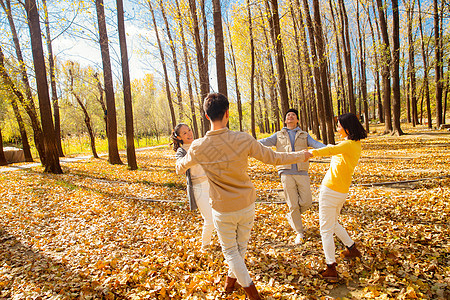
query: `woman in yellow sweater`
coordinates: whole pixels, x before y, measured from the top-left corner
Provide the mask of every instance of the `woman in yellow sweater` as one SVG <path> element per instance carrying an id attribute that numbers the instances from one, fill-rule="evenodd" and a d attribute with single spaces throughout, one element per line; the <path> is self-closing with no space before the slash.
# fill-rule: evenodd
<path id="1" fill-rule="evenodd" d="M 344 228 L 338 221 L 341 209 L 346 199 L 351 184 L 353 171 L 357 164 L 361 154 L 361 144 L 360 140 L 367 137 L 365 130 L 355 115 L 351 113 L 339 115 L 337 125 L 337 131 L 345 140 L 337 145 L 330 145 L 323 148 L 310 150 L 313 156 L 332 156 L 330 166 L 322 182 L 319 197 L 319 215 L 320 231 L 327 268 L 319 274 L 328 281 L 334 282 L 338 280 L 338 275 L 336 268 L 334 233 L 343 243 L 347 249 L 343 251 L 342 255 L 346 258 L 351 258 L 360 257 L 361 255 L 354 242 Z"/>

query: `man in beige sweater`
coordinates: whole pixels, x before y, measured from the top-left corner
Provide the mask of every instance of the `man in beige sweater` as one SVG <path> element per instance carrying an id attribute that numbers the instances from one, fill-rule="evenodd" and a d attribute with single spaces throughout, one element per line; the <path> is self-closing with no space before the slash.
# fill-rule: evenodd
<path id="1" fill-rule="evenodd" d="M 247 173 L 248 163 L 248 158 L 253 157 L 265 163 L 276 165 L 294 163 L 308 159 L 311 155 L 306 151 L 287 153 L 275 152 L 269 148 L 262 145 L 255 139 L 247 133 L 230 131 L 226 126 L 229 119 L 229 102 L 223 94 L 213 93 L 206 97 L 203 108 L 211 125 L 211 130 L 202 138 L 195 140 L 192 144 L 186 156 L 176 163 L 176 170 L 178 174 L 182 174 L 193 165 L 200 164 L 204 169 L 210 184 L 210 201 L 213 213 L 213 219 L 225 259 L 230 267 L 225 283 L 225 292 L 230 293 L 234 290 L 236 281 L 243 287 L 249 299 L 261 299 L 251 278 L 246 267 L 244 259 L 254 220 L 256 194 L 255 189 Z"/>

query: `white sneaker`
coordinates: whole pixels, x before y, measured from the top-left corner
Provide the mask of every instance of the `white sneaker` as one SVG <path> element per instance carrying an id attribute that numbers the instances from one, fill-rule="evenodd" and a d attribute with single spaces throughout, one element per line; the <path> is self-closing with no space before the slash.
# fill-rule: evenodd
<path id="1" fill-rule="evenodd" d="M 303 235 L 299 233 L 298 235 L 297 233 L 297 235 L 294 242 L 296 245 L 300 245 L 304 243 L 304 237 Z"/>

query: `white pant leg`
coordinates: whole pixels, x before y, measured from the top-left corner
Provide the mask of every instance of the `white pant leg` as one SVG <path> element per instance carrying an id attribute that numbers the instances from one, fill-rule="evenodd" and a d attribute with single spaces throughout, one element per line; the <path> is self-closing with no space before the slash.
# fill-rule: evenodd
<path id="1" fill-rule="evenodd" d="M 246 250 L 254 220 L 255 210 L 254 204 L 250 205 L 250 206 L 239 211 L 222 213 L 214 210 L 212 210 L 214 222 L 225 259 L 230 269 L 229 276 L 237 278 L 238 283 L 243 287 L 248 287 L 252 282 L 244 260 Z"/>
<path id="2" fill-rule="evenodd" d="M 327 264 L 331 264 L 335 262 L 335 249 L 334 236 L 335 232 L 345 245 L 352 245 L 353 241 L 352 240 L 344 228 L 338 222 L 338 218 L 341 209 L 346 200 L 347 194 L 337 192 L 332 190 L 327 187 L 322 185 L 320 189 L 319 200 L 319 216 L 320 230 L 325 259 Z"/>
<path id="3" fill-rule="evenodd" d="M 212 235 L 214 229 L 214 225 L 212 217 L 212 210 L 211 206 L 209 202 L 209 182 L 205 181 L 198 184 L 193 185 L 194 196 L 196 201 L 196 203 L 204 221 L 202 231 L 202 246 L 206 246 L 211 243 Z"/>

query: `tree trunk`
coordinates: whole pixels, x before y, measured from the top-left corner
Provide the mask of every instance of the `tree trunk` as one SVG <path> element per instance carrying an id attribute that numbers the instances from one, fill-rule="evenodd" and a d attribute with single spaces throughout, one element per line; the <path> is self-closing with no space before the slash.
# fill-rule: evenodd
<path id="1" fill-rule="evenodd" d="M 218 92 L 228 97 L 227 90 L 226 70 L 225 61 L 225 53 L 223 31 L 222 24 L 221 5 L 220 0 L 212 0 L 213 8 L 214 29 L 215 41 L 216 65 L 217 76 Z"/>
<path id="2" fill-rule="evenodd" d="M 351 58 L 350 37 L 349 30 L 348 19 L 345 6 L 343 0 L 338 1 L 340 9 L 342 29 L 341 30 L 344 60 L 346 68 L 347 81 L 348 89 L 348 100 L 350 112 L 356 114 L 356 103 L 354 93 L 353 81 L 352 66 Z"/>
<path id="3" fill-rule="evenodd" d="M 160 39 L 159 32 L 155 17 L 153 8 L 150 0 L 147 1 L 151 13 L 155 32 L 157 41 L 163 69 L 164 75 L 165 86 L 167 99 L 171 115 L 172 123 L 172 128 L 174 128 L 177 124 L 172 100 L 171 95 L 170 85 L 169 78 L 167 70 L 167 66 L 165 60 L 165 56 L 161 41 Z"/>
<path id="4" fill-rule="evenodd" d="M 52 94 L 51 98 L 53 107 L 53 115 L 55 127 L 56 146 L 60 157 L 64 157 L 61 142 L 61 135 L 60 116 L 56 84 L 55 67 L 53 55 L 52 42 L 51 40 L 49 23 L 47 5 L 46 0 L 43 0 L 43 5 L 45 17 L 46 39 L 47 46 L 48 52 L 49 68 L 50 78 L 50 83 Z"/>
<path id="5" fill-rule="evenodd" d="M 44 139 L 42 129 L 36 110 L 34 102 L 26 68 L 21 49 L 20 44 L 11 11 L 12 12 L 10 0 L 6 0 L 6 4 L 1 0 L 0 0 L 0 4 L 5 11 L 7 15 L 12 35 L 16 53 L 19 64 L 19 67 L 24 88 L 25 88 L 26 100 L 22 95 L 18 96 L 18 100 L 25 109 L 31 121 L 32 129 L 33 129 L 35 145 L 39 155 L 40 160 L 44 165 L 45 159 L 45 152 Z"/>
<path id="6" fill-rule="evenodd" d="M 172 55 L 172 59 L 174 67 L 177 91 L 176 94 L 178 102 L 179 112 L 179 122 L 182 122 L 184 113 L 182 97 L 181 85 L 180 78 L 180 74 L 178 66 L 177 56 L 176 53 L 175 44 L 172 38 L 172 36 L 167 18 L 162 0 L 159 0 L 159 4 L 161 9 L 162 16 L 165 24 L 167 34 L 169 41 L 169 45 L 171 49 Z"/>
<path id="7" fill-rule="evenodd" d="M 126 39 L 125 31 L 124 18 L 123 0 L 116 0 L 117 8 L 119 39 L 121 56 L 122 72 L 123 81 L 124 99 L 125 116 L 126 130 L 127 152 L 127 162 L 129 169 L 134 170 L 138 168 L 136 160 L 136 155 L 135 151 L 134 138 L 133 115 L 130 77 L 128 59 Z"/>
<path id="8" fill-rule="evenodd" d="M 194 98 L 191 81 L 190 70 L 190 60 L 186 43 L 184 32 L 184 28 L 182 22 L 182 18 L 178 0 L 175 0 L 176 6 L 176 10 L 178 18 L 178 23 L 180 30 L 182 45 L 184 57 L 184 61 L 186 73 L 186 77 L 190 102 L 190 106 L 192 121 L 192 125 L 194 136 L 196 139 L 199 137 L 199 133 L 195 109 Z M 202 110 L 202 108 L 199 109 Z"/>
<path id="9" fill-rule="evenodd" d="M 241 95 L 238 82 L 237 68 L 236 63 L 235 55 L 233 45 L 233 41 L 231 36 L 231 32 L 228 26 L 229 39 L 230 49 L 231 63 L 233 70 L 235 87 L 236 97 L 237 106 L 238 112 L 239 130 L 243 132 L 243 117 L 242 108 Z"/>
<path id="10" fill-rule="evenodd" d="M 407 24 L 408 46 L 408 70 L 407 68 L 409 87 L 409 96 L 411 107 L 411 120 L 414 128 L 418 123 L 417 101 L 416 92 L 415 62 L 415 52 L 413 36 L 412 31 L 412 24 L 414 13 L 414 9 L 411 8 L 411 2 L 412 1 L 408 0 L 409 4 L 404 1 L 404 3 L 407 8 Z M 413 1 L 413 7 L 415 2 Z"/>
<path id="11" fill-rule="evenodd" d="M 273 29 L 272 28 L 273 35 L 272 37 L 274 42 L 276 53 L 276 62 L 278 77 L 278 84 L 280 92 L 281 104 L 281 113 L 283 117 L 289 108 L 289 100 L 287 88 L 285 69 L 283 57 L 284 57 L 283 50 L 281 35 L 279 15 L 278 8 L 278 0 L 269 0 L 271 5 L 271 17 Z"/>
<path id="12" fill-rule="evenodd" d="M 400 81 L 399 66 L 400 60 L 400 50 L 399 23 L 398 0 L 392 0 L 393 20 L 393 61 L 392 65 L 393 69 L 392 71 L 393 81 L 393 104 L 393 133 L 397 135 L 403 135 L 403 130 L 402 132 L 400 121 L 401 108 L 401 104 Z"/>
<path id="13" fill-rule="evenodd" d="M 436 103 L 436 128 L 439 128 L 442 123 L 442 91 L 443 91 L 441 78 L 442 78 L 441 69 L 442 71 L 442 55 L 440 38 L 440 32 L 439 28 L 440 26 L 439 21 L 438 0 L 433 0 L 434 18 L 435 47 L 435 79 L 436 89 L 435 93 Z"/>
<path id="14" fill-rule="evenodd" d="M 320 12 L 319 0 L 313 0 L 315 32 L 316 33 L 315 38 L 317 46 L 317 50 L 320 67 L 320 74 L 322 87 L 323 97 L 323 104 L 325 115 L 325 122 L 327 129 L 327 144 L 334 144 L 335 142 L 334 136 L 333 117 L 333 112 L 330 99 L 330 95 L 328 83 L 330 80 L 328 74 L 328 64 L 323 33 Z"/>
<path id="15" fill-rule="evenodd" d="M 321 134 L 323 139 L 323 144 L 328 144 L 327 127 L 325 118 L 325 114 L 323 98 L 324 97 L 322 89 L 321 77 L 320 70 L 317 60 L 315 36 L 313 24 L 312 20 L 309 13 L 309 7 L 308 0 L 303 0 L 304 12 L 306 18 L 306 22 L 308 29 L 310 41 L 311 55 L 311 60 L 314 62 L 313 65 L 315 85 L 317 97 L 317 106 L 320 123 Z"/>
<path id="16" fill-rule="evenodd" d="M 99 97 L 96 97 L 97 100 L 101 106 L 104 114 L 103 117 L 103 118 L 105 125 L 106 136 L 108 136 L 107 131 L 108 126 L 107 125 L 107 108 L 103 96 L 104 90 L 100 81 L 98 73 L 97 72 L 93 75 L 94 77 L 96 82 L 96 86 L 99 93 Z"/>
<path id="17" fill-rule="evenodd" d="M 393 129 L 392 125 L 391 110 L 391 88 L 390 73 L 391 55 L 389 43 L 389 38 L 387 24 L 384 11 L 384 7 L 383 0 L 377 0 L 377 4 L 379 16 L 379 20 L 382 34 L 383 41 L 382 46 L 382 55 L 383 59 L 382 74 L 383 101 L 384 114 L 385 122 L 385 127 L 384 134 L 391 133 Z"/>
<path id="18" fill-rule="evenodd" d="M 2 50 L 0 46 L 0 76 L 3 80 L 3 82 L 7 89 L 9 88 L 14 95 L 11 96 L 11 104 L 18 123 L 19 128 L 21 136 L 24 154 L 25 160 L 28 162 L 32 162 L 33 160 L 30 149 L 30 147 L 23 120 L 21 115 L 15 98 L 14 97 L 18 98 L 20 102 L 24 102 L 24 98 L 22 94 L 16 86 L 10 77 L 6 70 L 4 63 L 4 55 Z"/>
<path id="19" fill-rule="evenodd" d="M 204 100 L 208 94 L 210 89 L 209 82 L 208 68 L 207 63 L 202 51 L 202 47 L 200 38 L 200 34 L 198 22 L 196 5 L 195 0 L 189 0 L 189 6 L 191 14 L 193 28 L 193 32 L 196 52 L 198 69 L 199 71 L 200 91 L 201 103 L 201 113 L 203 121 L 203 135 L 209 130 L 210 126 L 209 122 L 207 118 L 203 109 L 203 104 Z"/>
<path id="20" fill-rule="evenodd" d="M 122 164 L 122 162 L 119 155 L 117 141 L 117 126 L 115 102 L 113 82 L 109 50 L 107 33 L 104 10 L 103 0 L 95 0 L 98 22 L 99 36 L 99 40 L 101 51 L 103 70 L 105 90 L 107 110 L 107 117 L 108 121 L 107 124 L 108 144 L 109 162 L 112 164 Z"/>
<path id="21" fill-rule="evenodd" d="M 431 106 L 429 87 L 428 76 L 428 68 L 427 51 L 425 51 L 425 43 L 423 34 L 422 17 L 420 1 L 418 1 L 419 15 L 419 25 L 421 37 L 421 46 L 423 63 L 424 69 L 423 82 L 426 102 L 427 110 L 428 128 L 431 129 L 432 127 Z"/>
<path id="22" fill-rule="evenodd" d="M 256 136 L 255 111 L 255 95 L 254 88 L 255 66 L 255 53 L 253 35 L 252 21 L 252 17 L 249 0 L 247 0 L 247 9 L 248 13 L 249 31 L 250 45 L 251 59 L 251 63 L 250 86 L 250 90 L 251 96 L 250 100 L 251 112 L 251 131 L 252 135 L 256 140 Z"/>
<path id="23" fill-rule="evenodd" d="M 366 57 L 365 36 L 365 32 L 362 36 L 361 29 L 360 21 L 359 6 L 359 0 L 357 3 L 357 23 L 359 40 L 360 54 L 360 59 L 361 81 L 361 89 L 364 106 L 364 115 L 365 127 L 367 134 L 369 131 L 369 113 L 367 88 L 366 69 Z"/>
<path id="24" fill-rule="evenodd" d="M 3 147 L 3 142 L 1 130 L 1 126 L 0 128 L 0 166 L 8 165 L 7 164 L 7 162 L 4 154 Z"/>
<path id="25" fill-rule="evenodd" d="M 41 33 L 39 21 L 39 17 L 37 7 L 35 0 L 25 0 L 25 7 L 27 15 L 27 19 L 30 32 L 33 59 L 36 77 L 36 82 L 39 104 L 42 125 L 44 137 L 45 157 L 44 172 L 48 172 L 56 174 L 62 174 L 62 170 L 59 161 L 59 157 L 56 142 L 55 132 L 53 123 L 50 99 L 48 89 L 48 84 L 46 74 L 46 69 L 42 43 Z"/>
<path id="26" fill-rule="evenodd" d="M 95 137 L 91 124 L 91 120 L 86 107 L 79 96 L 76 94 L 73 87 L 74 77 L 73 72 L 74 64 L 72 61 L 71 67 L 69 70 L 69 74 L 70 84 L 69 89 L 70 93 L 74 96 L 82 111 L 84 115 L 84 120 L 88 133 L 90 140 L 91 150 L 94 158 L 99 158 L 99 157 L 96 151 L 95 141 Z"/>

